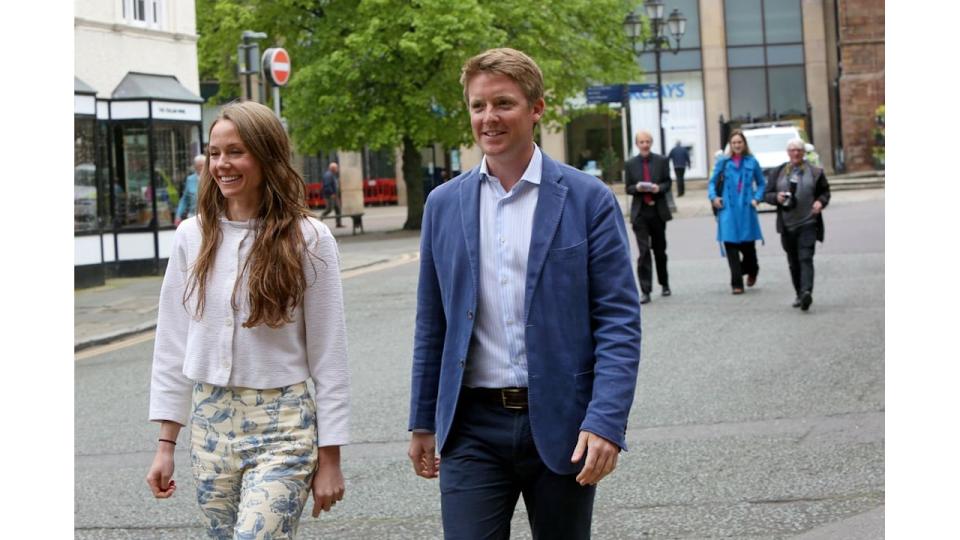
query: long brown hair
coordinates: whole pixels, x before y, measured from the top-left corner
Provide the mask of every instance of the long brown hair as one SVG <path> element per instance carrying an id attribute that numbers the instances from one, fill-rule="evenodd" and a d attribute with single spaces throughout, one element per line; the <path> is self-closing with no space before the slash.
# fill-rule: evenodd
<path id="1" fill-rule="evenodd" d="M 256 102 L 246 101 L 226 105 L 211 126 L 211 130 L 221 120 L 231 120 L 244 144 L 260 165 L 263 177 L 261 202 L 257 215 L 256 237 L 235 285 L 231 305 L 236 309 L 236 293 L 243 277 L 247 276 L 250 316 L 242 325 L 248 328 L 264 324 L 274 329 L 292 321 L 292 310 L 302 302 L 306 285 L 303 267 L 303 254 L 308 252 L 301 228 L 301 220 L 311 214 L 305 203 L 305 190 L 302 176 L 290 165 L 290 144 L 282 125 L 270 109 Z M 226 201 L 210 171 L 210 158 L 208 152 L 198 188 L 198 217 L 202 235 L 200 253 L 191 270 L 189 285 L 184 294 L 184 304 L 195 291 L 198 295 L 195 316 L 199 319 L 203 314 L 207 281 L 221 240 L 220 218 L 226 212 Z"/>

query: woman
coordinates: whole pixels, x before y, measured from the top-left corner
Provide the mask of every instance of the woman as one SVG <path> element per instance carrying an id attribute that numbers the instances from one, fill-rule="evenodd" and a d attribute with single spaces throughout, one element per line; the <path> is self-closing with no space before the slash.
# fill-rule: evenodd
<path id="1" fill-rule="evenodd" d="M 156 498 L 167 498 L 175 493 L 173 452 L 180 429 L 192 418 L 190 446 L 198 500 L 212 538 L 293 538 L 306 500 L 312 491 L 314 518 L 343 498 L 344 488 L 339 447 L 348 441 L 348 375 L 345 326 L 337 246 L 328 228 L 310 215 L 304 201 L 304 183 L 291 166 L 289 140 L 271 109 L 250 101 L 225 106 L 210 128 L 207 162 L 199 183 L 198 216 L 184 220 L 177 229 L 161 290 L 151 384 L 150 420 L 161 423 L 158 447 L 146 480 Z M 312 378 L 316 390 L 312 397 L 305 381 Z"/>
<path id="2" fill-rule="evenodd" d="M 715 167 L 708 184 L 708 196 L 717 212 L 718 233 L 717 240 L 722 243 L 729 263 L 733 294 L 742 294 L 744 290 L 743 274 L 747 275 L 747 287 L 755 284 L 759 268 L 754 241 L 763 239 L 757 212 L 757 204 L 762 200 L 766 183 L 761 167 L 749 150 L 745 136 L 741 130 L 733 130 L 729 140 L 729 152 L 720 158 Z"/>

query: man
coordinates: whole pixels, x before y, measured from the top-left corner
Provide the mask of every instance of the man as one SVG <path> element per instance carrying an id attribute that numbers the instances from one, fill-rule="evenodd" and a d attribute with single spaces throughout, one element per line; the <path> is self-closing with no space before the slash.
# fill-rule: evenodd
<path id="1" fill-rule="evenodd" d="M 183 191 L 180 198 L 175 217 L 175 226 L 179 226 L 180 222 L 184 219 L 195 216 L 197 212 L 197 199 L 199 178 L 201 174 L 206 161 L 205 156 L 201 154 L 194 157 L 194 172 L 187 176 L 184 182 Z"/>
<path id="2" fill-rule="evenodd" d="M 637 132 L 635 139 L 639 155 L 632 158 L 625 164 L 626 174 L 626 193 L 633 196 L 631 208 L 631 223 L 636 237 L 639 253 L 637 265 L 641 292 L 641 304 L 649 303 L 652 289 L 652 267 L 650 259 L 651 246 L 654 255 L 658 282 L 662 288 L 662 296 L 671 296 L 667 267 L 666 240 L 665 232 L 666 224 L 672 217 L 666 195 L 670 193 L 671 185 L 667 159 L 652 152 L 652 134 L 642 130 Z"/>
<path id="3" fill-rule="evenodd" d="M 788 161 L 775 172 L 775 180 L 768 182 L 764 196 L 765 201 L 777 207 L 777 232 L 781 234 L 781 244 L 786 253 L 792 281 L 796 296 L 792 306 L 807 311 L 812 303 L 814 272 L 813 260 L 816 241 L 824 242 L 824 229 L 822 210 L 829 204 L 830 196 L 829 184 L 822 168 L 810 163 L 805 158 L 805 142 L 797 138 L 787 142 Z"/>
<path id="4" fill-rule="evenodd" d="M 509 538 L 511 517 L 520 494 L 524 498 L 534 539 L 589 539 L 596 483 L 615 469 L 619 452 L 624 449 L 627 418 L 633 398 L 640 352 L 640 310 L 624 223 L 614 194 L 598 180 L 548 157 L 533 142 L 533 132 L 545 109 L 543 75 L 534 61 L 519 51 L 501 47 L 468 59 L 461 74 L 474 137 L 484 156 L 479 166 L 435 188 L 428 197 L 423 216 L 409 428 L 413 432 L 408 454 L 418 476 L 439 479 L 445 539 Z"/>
<path id="5" fill-rule="evenodd" d="M 685 191 L 684 186 L 684 181 L 685 169 L 690 166 L 690 162 L 689 153 L 680 140 L 678 140 L 674 148 L 669 152 L 668 157 L 673 165 L 677 183 L 677 191 L 678 197 L 682 197 Z"/>
<path id="6" fill-rule="evenodd" d="M 336 222 L 336 228 L 342 228 L 341 217 L 341 208 L 339 194 L 338 163 L 332 162 L 328 165 L 328 170 L 322 175 L 323 193 L 326 204 L 326 207 L 320 218 L 326 217 L 330 212 L 335 210 Z"/>

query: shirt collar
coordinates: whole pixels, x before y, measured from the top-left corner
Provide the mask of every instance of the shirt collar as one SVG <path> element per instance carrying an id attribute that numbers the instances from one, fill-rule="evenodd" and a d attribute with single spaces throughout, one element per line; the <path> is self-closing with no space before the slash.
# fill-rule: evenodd
<path id="1" fill-rule="evenodd" d="M 521 176 L 520 181 L 526 181 L 532 184 L 540 185 L 542 176 L 542 153 L 537 144 L 534 144 L 534 152 L 527 167 Z M 481 178 L 489 179 L 493 177 L 489 174 L 487 166 L 486 155 L 482 159 L 479 171 Z"/>

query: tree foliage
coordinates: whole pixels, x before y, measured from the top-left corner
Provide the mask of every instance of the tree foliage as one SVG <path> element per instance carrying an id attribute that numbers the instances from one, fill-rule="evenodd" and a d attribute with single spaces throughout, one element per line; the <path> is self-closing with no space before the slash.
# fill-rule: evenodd
<path id="1" fill-rule="evenodd" d="M 404 173 L 408 188 L 408 228 L 419 228 L 423 204 L 418 148 L 437 142 L 449 148 L 473 142 L 460 82 L 460 68 L 468 58 L 488 48 L 507 46 L 522 50 L 536 60 L 544 73 L 547 92 L 547 123 L 563 122 L 561 105 L 591 84 L 613 84 L 637 79 L 639 74 L 622 27 L 623 17 L 638 4 L 638 0 L 516 0 L 509 2 L 482 0 L 197 0 L 201 78 L 221 81 L 221 96 L 237 95 L 236 50 L 243 29 L 268 33 L 261 47 L 281 45 L 291 53 L 293 71 L 290 84 L 283 90 L 284 108 L 298 150 L 309 153 L 323 149 L 404 148 Z"/>

